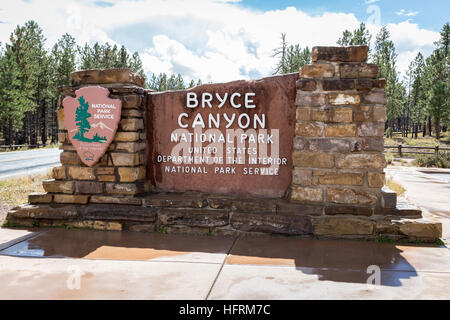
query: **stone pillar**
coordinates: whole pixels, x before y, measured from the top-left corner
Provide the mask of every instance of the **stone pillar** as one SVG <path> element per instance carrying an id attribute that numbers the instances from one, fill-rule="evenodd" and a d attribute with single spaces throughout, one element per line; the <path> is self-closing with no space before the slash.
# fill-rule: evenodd
<path id="1" fill-rule="evenodd" d="M 71 73 L 71 85 L 58 88 L 61 94 L 58 111 L 59 139 L 63 151 L 60 156 L 61 166 L 54 167 L 52 171 L 53 180 L 42 181 L 46 194 L 33 194 L 29 196 L 29 203 L 81 204 L 96 203 L 129 204 L 140 205 L 142 201 L 135 196 L 148 190 L 149 185 L 145 181 L 145 151 L 146 147 L 145 116 L 145 100 L 144 79 L 140 76 L 127 69 L 110 69 L 106 70 L 90 70 Z M 64 115 L 62 103 L 65 96 L 75 96 L 75 90 L 86 86 L 100 86 L 109 89 L 111 98 L 115 99 L 119 98 L 122 102 L 121 118 L 115 138 L 106 152 L 95 166 L 89 167 L 83 164 L 68 138 L 68 134 L 64 124 Z"/>
<path id="2" fill-rule="evenodd" d="M 300 77 L 297 83 L 296 112 L 296 123 L 293 158 L 293 177 L 290 196 L 291 201 L 306 202 L 325 205 L 325 211 L 334 211 L 333 206 L 339 206 L 342 214 L 342 206 L 352 206 L 351 212 L 354 212 L 354 207 L 376 207 L 380 205 L 381 193 L 385 178 L 383 171 L 385 164 L 383 138 L 386 115 L 385 106 L 386 100 L 384 79 L 377 79 L 378 69 L 376 65 L 366 63 L 368 50 L 368 46 L 353 46 L 351 47 L 314 47 L 312 51 L 312 64 L 303 66 L 300 71 Z"/>

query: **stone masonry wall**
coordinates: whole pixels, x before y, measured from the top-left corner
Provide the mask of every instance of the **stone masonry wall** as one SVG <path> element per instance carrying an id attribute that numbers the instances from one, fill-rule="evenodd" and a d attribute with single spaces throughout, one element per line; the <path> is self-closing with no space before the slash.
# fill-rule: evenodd
<path id="1" fill-rule="evenodd" d="M 377 79 L 378 69 L 376 65 L 366 63 L 368 50 L 368 46 L 355 46 L 353 47 L 314 47 L 312 53 L 312 64 L 303 66 L 300 71 L 300 77 L 297 83 L 296 114 L 296 123 L 293 158 L 293 177 L 290 198 L 293 201 L 323 204 L 327 206 L 340 205 L 375 207 L 380 206 L 381 192 L 385 178 L 383 171 L 385 160 L 383 152 L 383 138 L 386 115 L 385 107 L 386 101 L 384 79 Z"/>
<path id="2" fill-rule="evenodd" d="M 44 181 L 43 186 L 47 194 L 30 194 L 29 203 L 53 203 L 72 204 L 105 203 L 137 204 L 134 196 L 148 190 L 148 185 L 145 181 L 145 151 L 146 147 L 145 118 L 145 92 L 143 88 L 144 82 L 143 78 L 125 69 L 111 69 L 107 70 L 90 70 L 71 73 L 71 86 L 59 87 L 61 94 L 59 101 L 58 118 L 60 147 L 63 151 L 60 156 L 61 166 L 54 167 L 52 171 L 53 179 Z M 79 88 L 90 85 L 101 86 L 109 89 L 111 98 L 119 98 L 122 102 L 121 120 L 114 140 L 110 145 L 107 151 L 95 166 L 89 167 L 83 164 L 68 138 L 68 134 L 64 122 L 64 115 L 62 101 L 67 96 L 75 96 L 75 91 Z"/>

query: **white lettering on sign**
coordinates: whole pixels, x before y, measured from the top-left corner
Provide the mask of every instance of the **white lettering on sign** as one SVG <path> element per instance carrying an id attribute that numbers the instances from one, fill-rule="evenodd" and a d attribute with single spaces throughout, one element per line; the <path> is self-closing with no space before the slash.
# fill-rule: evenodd
<path id="1" fill-rule="evenodd" d="M 253 112 L 247 113 L 242 111 L 246 109 L 255 109 L 257 106 L 255 102 L 256 94 L 252 92 L 243 93 L 237 92 L 219 94 L 207 92 L 200 93 L 188 92 L 186 96 L 186 107 L 191 109 L 200 108 L 213 110 L 216 105 L 218 109 L 229 107 L 223 112 L 212 113 L 198 112 L 193 114 L 185 112 L 180 113 L 177 118 L 177 123 L 180 129 L 172 130 L 169 142 L 177 144 L 173 147 L 170 155 L 158 155 L 156 161 L 160 163 L 166 163 L 164 171 L 168 173 L 215 174 L 236 174 L 237 168 L 233 165 L 244 165 L 239 172 L 244 175 L 279 175 L 279 167 L 287 164 L 287 159 L 279 156 L 279 129 L 266 130 L 266 114 Z M 203 165 L 221 165 L 209 169 Z M 245 165 L 267 166 L 268 167 L 246 167 Z M 232 125 L 238 129 L 231 129 Z M 188 129 L 193 128 L 193 133 Z"/>

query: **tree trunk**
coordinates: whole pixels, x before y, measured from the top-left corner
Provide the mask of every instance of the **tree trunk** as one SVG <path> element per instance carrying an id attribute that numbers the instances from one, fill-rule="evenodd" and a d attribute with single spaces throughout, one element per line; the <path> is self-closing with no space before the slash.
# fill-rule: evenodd
<path id="1" fill-rule="evenodd" d="M 438 117 L 435 122 L 435 127 L 436 139 L 439 140 L 440 138 L 440 120 Z"/>

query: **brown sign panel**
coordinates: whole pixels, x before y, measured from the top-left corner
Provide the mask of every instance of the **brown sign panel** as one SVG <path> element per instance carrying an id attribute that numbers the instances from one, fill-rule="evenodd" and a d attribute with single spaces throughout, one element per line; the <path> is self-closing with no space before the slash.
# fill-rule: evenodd
<path id="1" fill-rule="evenodd" d="M 152 94 L 149 100 L 147 128 L 148 140 L 148 159 L 147 176 L 158 189 L 173 191 L 194 191 L 224 194 L 240 194 L 256 196 L 283 197 L 290 183 L 292 172 L 292 154 L 295 123 L 295 102 L 297 73 L 251 81 L 236 81 L 228 83 L 203 85 L 187 90 Z"/>
<path id="2" fill-rule="evenodd" d="M 105 88 L 97 86 L 91 86 L 79 89 L 75 93 L 77 98 L 67 97 L 63 100 L 64 116 L 64 120 L 68 133 L 70 141 L 75 148 L 80 158 L 86 165 L 91 166 L 95 165 L 103 155 L 114 138 L 120 120 L 121 112 L 121 99 L 109 99 L 109 90 Z"/>

